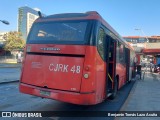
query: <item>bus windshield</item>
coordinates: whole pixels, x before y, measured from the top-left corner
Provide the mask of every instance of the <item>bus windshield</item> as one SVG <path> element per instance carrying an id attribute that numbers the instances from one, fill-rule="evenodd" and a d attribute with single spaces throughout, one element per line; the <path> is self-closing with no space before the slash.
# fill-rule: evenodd
<path id="1" fill-rule="evenodd" d="M 60 44 L 69 43 L 82 43 L 80 44 L 85 43 L 86 40 L 88 21 L 60 21 L 56 22 L 39 22 L 34 24 L 32 28 L 28 37 L 27 43 L 40 43 L 44 44 L 49 43 L 47 44 L 56 43 L 62 43 Z"/>

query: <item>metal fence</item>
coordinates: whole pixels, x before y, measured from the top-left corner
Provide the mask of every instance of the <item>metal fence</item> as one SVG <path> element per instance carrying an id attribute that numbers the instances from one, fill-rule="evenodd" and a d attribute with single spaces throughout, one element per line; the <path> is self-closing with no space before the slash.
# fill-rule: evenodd
<path id="1" fill-rule="evenodd" d="M 23 50 L 20 50 L 16 49 L 14 50 L 10 51 L 12 52 L 1 50 L 0 53 L 0 63 L 18 63 L 16 62 L 21 63 L 22 62 L 23 56 Z"/>
<path id="2" fill-rule="evenodd" d="M 17 61 L 16 56 L 12 55 L 8 56 L 7 55 L 5 56 L 0 56 L 0 63 L 17 63 Z"/>

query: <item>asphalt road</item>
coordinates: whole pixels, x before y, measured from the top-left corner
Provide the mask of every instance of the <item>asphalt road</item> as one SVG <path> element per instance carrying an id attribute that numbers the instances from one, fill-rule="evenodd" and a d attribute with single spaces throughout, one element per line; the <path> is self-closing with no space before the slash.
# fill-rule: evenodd
<path id="1" fill-rule="evenodd" d="M 134 83 L 134 81 L 131 82 L 131 83 L 124 86 L 118 93 L 116 99 L 112 100 L 107 100 L 100 104 L 91 106 L 85 106 L 70 104 L 57 101 L 49 99 L 43 99 L 39 97 L 29 95 L 20 93 L 18 87 L 18 82 L 16 83 L 12 83 L 0 84 L 0 111 L 78 111 L 87 111 L 85 112 L 92 111 L 116 111 L 120 110 L 121 107 L 125 101 Z M 49 118 L 41 118 L 41 120 L 53 120 L 51 119 L 58 120 L 68 120 L 72 119 L 81 120 L 85 118 L 83 117 L 51 117 Z M 104 119 L 111 120 L 115 118 L 103 117 L 87 117 L 88 120 L 92 119 L 93 120 L 100 120 Z M 18 119 L 16 118 L 14 118 L 16 120 Z M 13 118 L 9 118 L 12 119 L 13 119 Z M 23 118 L 26 119 L 28 118 Z"/>

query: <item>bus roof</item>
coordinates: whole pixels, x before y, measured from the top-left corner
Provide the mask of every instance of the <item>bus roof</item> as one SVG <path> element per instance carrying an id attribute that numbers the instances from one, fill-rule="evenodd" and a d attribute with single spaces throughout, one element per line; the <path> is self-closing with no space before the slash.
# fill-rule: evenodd
<path id="1" fill-rule="evenodd" d="M 119 36 L 119 34 L 105 21 L 98 12 L 94 11 L 89 11 L 85 13 L 64 13 L 51 15 L 44 17 L 42 17 L 35 21 L 37 22 L 50 21 L 69 20 L 76 20 L 80 19 L 78 20 L 85 19 L 83 20 L 88 19 L 93 19 L 101 21 L 106 27 L 114 33 L 114 34 Z"/>
<path id="2" fill-rule="evenodd" d="M 104 20 L 98 12 L 94 11 L 89 11 L 85 13 L 64 13 L 51 15 L 43 17 L 39 17 L 35 22 L 41 22 L 50 21 L 54 21 L 69 20 L 97 20 L 99 21 L 107 27 L 116 37 L 116 38 L 124 44 L 126 44 L 124 45 L 130 49 L 132 49 L 130 45 L 126 42 L 126 40 L 121 37 L 108 23 Z"/>

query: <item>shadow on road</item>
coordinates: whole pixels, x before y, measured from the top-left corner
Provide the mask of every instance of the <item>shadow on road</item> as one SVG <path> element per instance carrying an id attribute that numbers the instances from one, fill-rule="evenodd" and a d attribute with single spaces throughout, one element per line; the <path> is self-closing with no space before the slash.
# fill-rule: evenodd
<path id="1" fill-rule="evenodd" d="M 52 112 L 53 116 L 52 115 L 49 117 L 44 119 L 44 118 L 39 119 L 42 120 L 52 120 L 50 119 L 59 120 L 68 120 L 72 119 L 81 120 L 87 117 L 88 120 L 97 120 L 106 119 L 106 117 L 108 113 L 106 112 L 115 111 L 119 111 L 121 107 L 127 98 L 131 89 L 135 82 L 136 81 L 132 81 L 132 82 L 126 85 L 119 90 L 117 96 L 114 100 L 110 100 L 108 99 L 101 103 L 96 105 L 92 105 L 86 106 L 70 104 L 48 99 L 42 99 L 39 97 L 19 93 L 18 87 L 18 83 L 2 84 L 0 85 L 0 89 L 5 90 L 5 92 L 3 91 L 0 97 L 0 98 L 4 97 L 7 99 L 5 100 L 0 101 L 1 111 L 40 111 L 44 112 L 47 111 Z M 107 120 L 112 120 L 115 118 L 113 117 L 107 117 Z M 57 116 L 54 114 L 58 112 L 58 116 Z"/>

